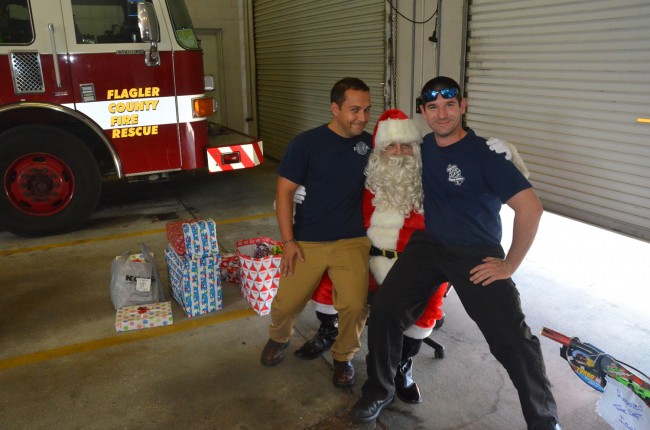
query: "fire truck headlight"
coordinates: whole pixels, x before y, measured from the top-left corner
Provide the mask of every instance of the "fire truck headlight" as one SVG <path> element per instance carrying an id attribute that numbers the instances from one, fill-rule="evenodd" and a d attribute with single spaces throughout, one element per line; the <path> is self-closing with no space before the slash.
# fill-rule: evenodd
<path id="1" fill-rule="evenodd" d="M 210 97 L 202 97 L 200 98 L 196 98 L 192 100 L 193 106 L 193 117 L 196 118 L 203 117 L 207 117 L 213 114 L 216 110 L 216 102 L 214 98 Z"/>

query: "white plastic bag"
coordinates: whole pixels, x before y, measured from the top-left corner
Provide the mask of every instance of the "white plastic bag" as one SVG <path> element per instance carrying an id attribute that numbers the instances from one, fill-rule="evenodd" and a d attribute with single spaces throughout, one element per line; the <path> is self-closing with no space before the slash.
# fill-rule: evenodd
<path id="1" fill-rule="evenodd" d="M 122 307 L 159 302 L 164 301 L 164 294 L 154 254 L 145 244 L 141 242 L 141 254 L 133 254 L 129 251 L 115 258 L 112 263 L 112 272 L 110 288 L 111 300 L 116 310 Z"/>

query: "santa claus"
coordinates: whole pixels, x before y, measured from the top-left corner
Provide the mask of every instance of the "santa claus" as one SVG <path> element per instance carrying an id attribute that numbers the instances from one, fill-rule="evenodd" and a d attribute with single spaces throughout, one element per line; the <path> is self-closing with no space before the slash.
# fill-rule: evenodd
<path id="1" fill-rule="evenodd" d="M 375 127 L 373 138 L 373 152 L 370 156 L 365 172 L 367 177 L 363 205 L 364 223 L 372 245 L 370 252 L 370 293 L 377 290 L 399 255 L 404 249 L 414 231 L 424 229 L 424 220 L 422 206 L 423 194 L 421 180 L 421 160 L 420 145 L 422 141 L 422 134 L 415 122 L 400 110 L 392 109 L 383 113 Z M 441 309 L 443 298 L 449 287 L 445 282 L 430 298 L 425 312 L 415 324 L 405 330 L 401 359 L 395 378 L 396 395 L 403 401 L 409 403 L 421 403 L 420 389 L 413 378 L 413 357 L 417 355 L 424 340 L 429 337 L 433 329 L 442 326 L 444 315 Z M 326 273 L 312 298 L 316 306 L 316 314 L 321 324 L 317 333 L 300 348 L 293 353 L 302 359 L 314 359 L 330 348 L 337 336 L 337 312 L 332 303 L 332 285 Z M 506 158 L 510 159 L 527 175 L 526 168 L 512 145 L 498 139 L 490 139 L 487 143 L 496 153 L 505 153 Z M 299 204 L 306 196 L 306 190 L 300 187 L 295 200 Z"/>

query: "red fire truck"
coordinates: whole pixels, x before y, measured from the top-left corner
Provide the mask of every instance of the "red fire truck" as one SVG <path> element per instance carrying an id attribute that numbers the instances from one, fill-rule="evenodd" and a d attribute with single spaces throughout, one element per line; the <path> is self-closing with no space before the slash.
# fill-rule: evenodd
<path id="1" fill-rule="evenodd" d="M 215 109 L 214 99 L 205 95 L 213 86 L 213 79 L 203 74 L 202 51 L 183 0 L 0 0 L 0 176 L 3 182 L 0 197 L 0 227 L 19 235 L 38 236 L 75 230 L 92 214 L 100 196 L 102 179 L 107 177 L 132 178 L 166 175 L 170 172 L 208 167 L 213 172 L 252 167 L 263 162 L 262 142 L 252 137 L 239 134 L 237 140 L 210 138 L 207 118 Z"/>

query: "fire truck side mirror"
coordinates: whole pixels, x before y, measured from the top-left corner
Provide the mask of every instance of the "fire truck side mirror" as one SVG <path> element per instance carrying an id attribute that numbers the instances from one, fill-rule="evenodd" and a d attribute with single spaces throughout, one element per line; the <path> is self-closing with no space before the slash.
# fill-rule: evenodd
<path id="1" fill-rule="evenodd" d="M 156 66 L 160 65 L 160 57 L 157 46 L 159 39 L 159 25 L 154 7 L 151 3 L 143 2 L 137 4 L 138 18 L 138 24 L 142 41 L 151 43 L 150 50 L 145 55 L 145 64 L 148 66 Z"/>
<path id="2" fill-rule="evenodd" d="M 138 16 L 138 24 L 140 32 L 141 40 L 145 42 L 157 43 L 159 39 L 159 25 L 154 7 L 151 3 L 143 2 L 137 4 Z"/>

